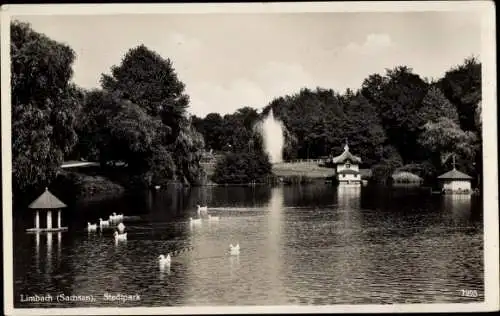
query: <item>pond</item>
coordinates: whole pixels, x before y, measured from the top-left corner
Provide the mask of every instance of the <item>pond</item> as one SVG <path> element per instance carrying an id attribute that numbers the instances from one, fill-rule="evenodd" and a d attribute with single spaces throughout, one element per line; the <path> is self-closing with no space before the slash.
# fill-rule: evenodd
<path id="1" fill-rule="evenodd" d="M 98 202 L 79 203 L 63 210 L 62 222 L 69 230 L 61 233 L 29 234 L 24 230 L 33 226 L 33 211 L 16 209 L 14 219 L 14 308 L 24 307 L 157 306 L 290 305 L 437 303 L 478 302 L 484 301 L 483 258 L 483 205 L 479 197 L 431 195 L 427 190 L 394 189 L 379 187 L 341 187 L 324 184 L 312 184 L 303 186 L 175 188 L 134 194 Z M 115 243 L 112 229 L 94 232 L 86 232 L 87 222 L 96 223 L 100 217 L 106 218 L 114 212 L 123 214 L 129 240 Z M 220 217 L 218 221 L 203 220 L 200 225 L 191 225 L 188 217 L 196 217 L 196 204 L 208 205 L 210 214 Z M 79 300 L 59 302 L 55 299 L 59 294 L 92 296 L 92 301 Z M 169 268 L 160 268 L 158 255 L 176 251 Z M 25 302 L 27 297 L 47 295 L 54 297 L 52 302 Z M 229 244 L 240 244 L 240 255 L 228 255 Z M 462 290 L 477 290 L 477 295 L 462 296 Z"/>

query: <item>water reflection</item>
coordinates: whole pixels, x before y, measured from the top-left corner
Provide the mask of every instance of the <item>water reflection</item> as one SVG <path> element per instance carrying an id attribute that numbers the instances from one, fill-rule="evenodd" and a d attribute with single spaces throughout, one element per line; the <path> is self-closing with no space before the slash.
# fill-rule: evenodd
<path id="1" fill-rule="evenodd" d="M 24 212 L 16 212 L 18 227 L 14 234 L 15 297 L 28 292 L 63 292 L 69 294 L 102 296 L 104 291 L 116 293 L 141 293 L 141 302 L 130 303 L 126 306 L 317 304 L 335 304 L 478 301 L 483 297 L 469 299 L 458 296 L 454 291 L 458 288 L 483 289 L 482 236 L 481 219 L 470 215 L 483 210 L 465 196 L 449 196 L 411 195 L 411 199 L 402 192 L 396 198 L 382 189 L 370 192 L 370 188 L 323 185 L 238 188 L 197 188 L 190 191 L 180 190 L 173 191 L 161 190 L 151 194 L 136 195 L 130 198 L 74 210 L 73 222 L 63 241 L 62 233 L 57 233 L 57 244 L 52 233 L 47 233 L 47 245 L 44 236 L 25 234 L 25 227 L 32 227 L 32 216 L 21 217 Z M 128 241 L 115 244 L 112 230 L 91 234 L 84 233 L 80 228 L 100 217 L 107 217 L 112 209 L 138 218 L 127 223 Z M 218 222 L 203 221 L 202 225 L 189 229 L 188 218 L 196 213 L 195 205 L 205 197 L 210 213 L 221 218 Z M 189 250 L 176 252 L 169 267 L 159 267 L 158 256 L 181 249 Z M 229 245 L 237 242 L 241 248 L 239 256 L 229 256 Z M 125 306 L 101 302 L 96 302 L 100 306 Z M 26 306 L 16 300 L 16 307 Z M 57 267 L 53 257 L 57 253 Z"/>
<path id="2" fill-rule="evenodd" d="M 471 195 L 462 194 L 460 195 L 453 195 L 443 195 L 443 208 L 445 212 L 450 212 L 452 220 L 456 223 L 460 223 L 467 222 L 471 215 Z"/>
<path id="3" fill-rule="evenodd" d="M 52 264 L 52 241 L 53 237 L 51 232 L 47 232 L 49 233 L 46 233 L 47 241 L 47 252 L 46 259 L 47 257 L 46 266 L 46 276 L 49 280 L 50 279 L 50 275 L 53 269 Z"/>
<path id="4" fill-rule="evenodd" d="M 283 250 L 282 235 L 284 218 L 284 198 L 283 187 L 279 186 L 272 189 L 271 196 L 268 206 L 267 231 L 268 238 L 267 245 L 267 251 L 266 260 L 268 261 L 267 266 L 268 279 L 270 280 L 270 286 L 269 293 L 279 293 L 282 287 L 282 264 Z"/>
<path id="5" fill-rule="evenodd" d="M 35 235 L 35 266 L 37 271 L 40 272 L 40 234 L 41 233 L 37 232 L 33 235 Z"/>

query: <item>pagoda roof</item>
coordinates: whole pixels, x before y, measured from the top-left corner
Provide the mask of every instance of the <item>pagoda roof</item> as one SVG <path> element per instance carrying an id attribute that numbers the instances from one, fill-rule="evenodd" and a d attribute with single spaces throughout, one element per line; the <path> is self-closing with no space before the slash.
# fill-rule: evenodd
<path id="1" fill-rule="evenodd" d="M 454 169 L 443 174 L 437 177 L 438 179 L 449 180 L 468 180 L 472 179 L 472 177 L 464 173 L 459 171 L 454 168 Z"/>
<path id="2" fill-rule="evenodd" d="M 361 163 L 361 158 L 352 154 L 349 150 L 349 146 L 346 144 L 344 147 L 344 152 L 340 155 L 333 158 L 332 161 L 335 164 L 342 163 L 346 161 L 349 161 L 357 163 Z"/>
<path id="3" fill-rule="evenodd" d="M 34 201 L 29 205 L 29 208 L 36 209 L 56 209 L 63 208 L 67 207 L 67 206 L 51 193 L 48 189 L 49 188 L 45 188 L 45 192 L 42 194 Z"/>

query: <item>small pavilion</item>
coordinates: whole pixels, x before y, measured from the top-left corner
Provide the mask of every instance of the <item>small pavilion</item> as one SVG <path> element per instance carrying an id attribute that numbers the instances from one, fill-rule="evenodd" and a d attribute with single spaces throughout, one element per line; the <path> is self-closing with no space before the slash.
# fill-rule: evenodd
<path id="1" fill-rule="evenodd" d="M 471 187 L 471 183 L 472 177 L 464 173 L 457 170 L 455 166 L 455 158 L 453 155 L 453 169 L 437 177 L 442 183 L 442 189 L 444 193 L 459 194 L 468 194 L 472 192 Z"/>
<path id="2" fill-rule="evenodd" d="M 61 209 L 68 206 L 62 202 L 49 191 L 48 188 L 45 188 L 45 192 L 29 205 L 30 209 L 36 209 L 35 218 L 35 228 L 26 229 L 29 232 L 54 232 L 67 230 L 69 228 L 61 226 Z M 47 215 L 46 228 L 40 227 L 40 223 L 39 214 L 40 210 L 45 210 Z M 52 210 L 57 210 L 57 227 L 52 227 Z"/>

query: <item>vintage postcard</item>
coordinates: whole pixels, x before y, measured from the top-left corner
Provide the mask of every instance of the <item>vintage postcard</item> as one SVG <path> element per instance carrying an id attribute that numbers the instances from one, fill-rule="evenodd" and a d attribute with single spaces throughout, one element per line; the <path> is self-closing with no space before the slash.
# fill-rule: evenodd
<path id="1" fill-rule="evenodd" d="M 495 11 L 491 1 L 351 2 L 192 4 L 13 5 L 1 6 L 1 72 L 4 305 L 6 315 L 183 314 L 442 312 L 494 311 L 499 309 L 499 257 Z"/>

